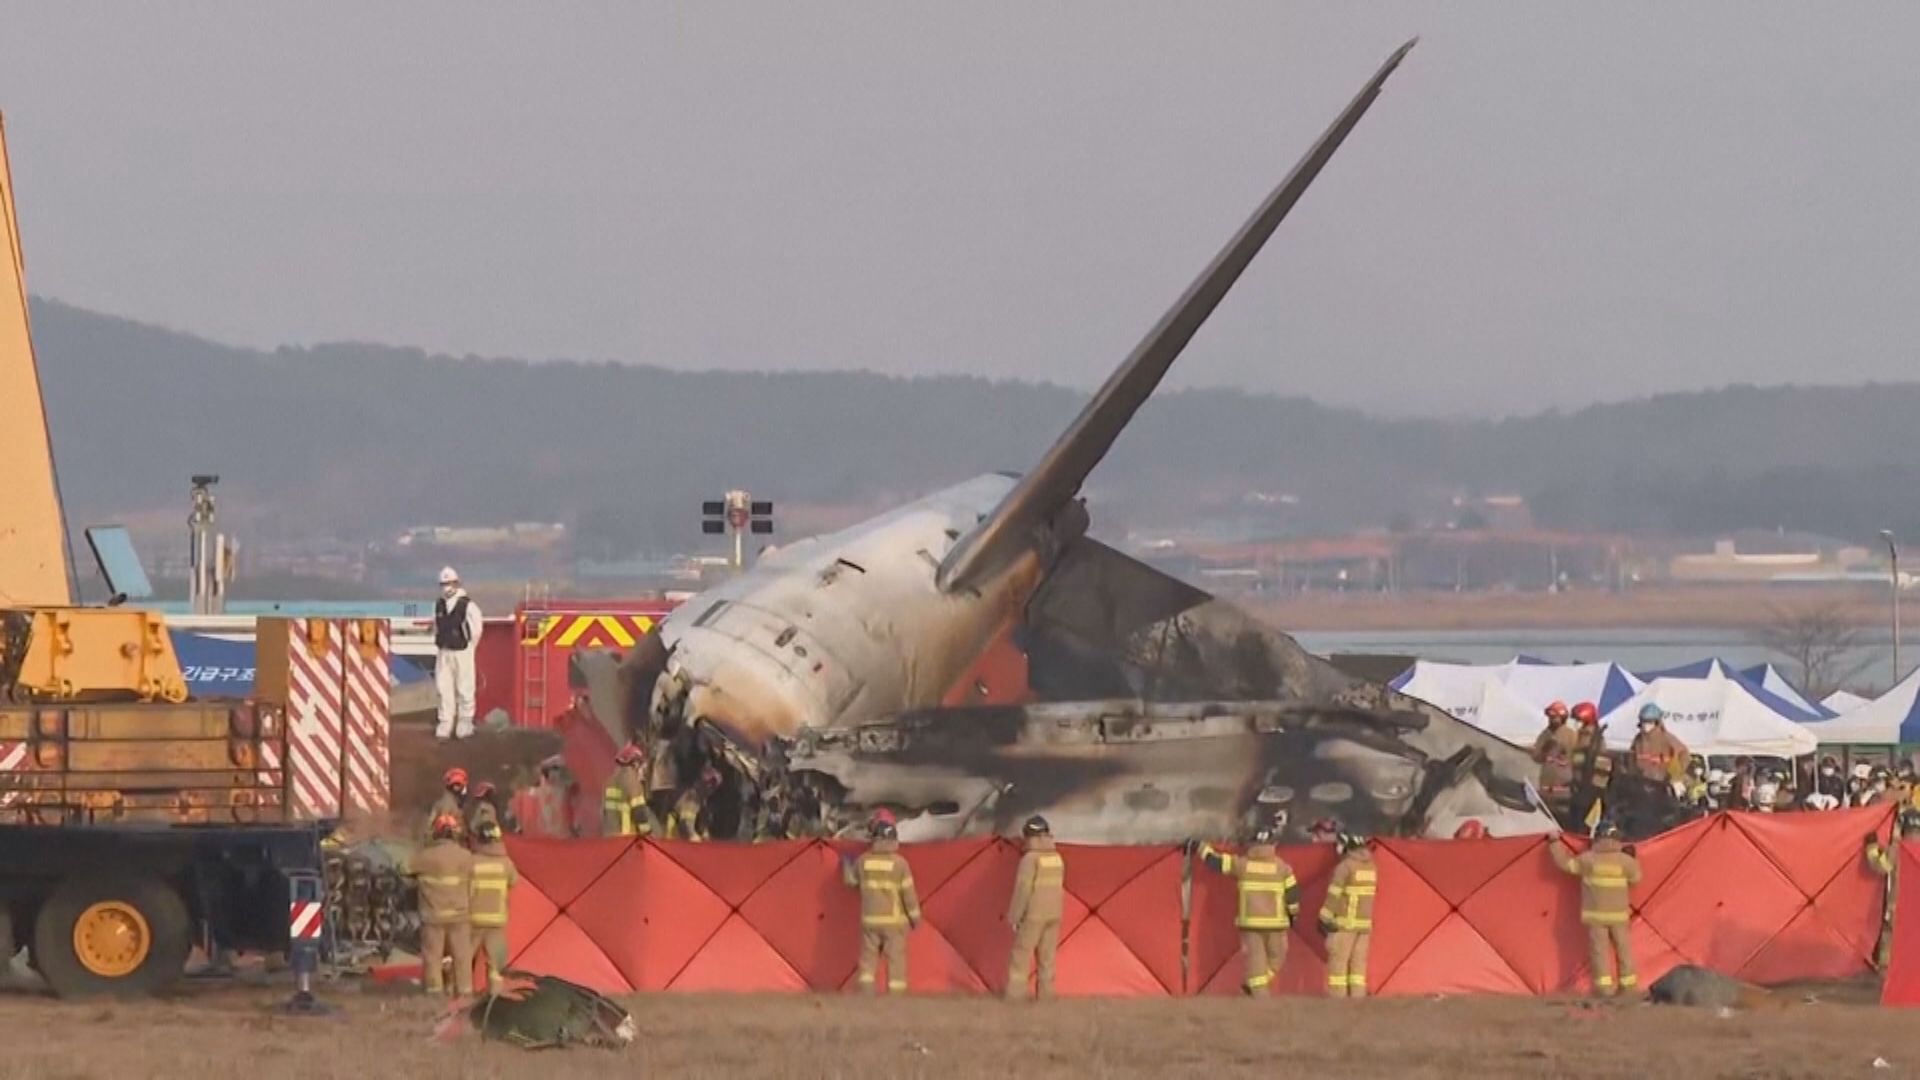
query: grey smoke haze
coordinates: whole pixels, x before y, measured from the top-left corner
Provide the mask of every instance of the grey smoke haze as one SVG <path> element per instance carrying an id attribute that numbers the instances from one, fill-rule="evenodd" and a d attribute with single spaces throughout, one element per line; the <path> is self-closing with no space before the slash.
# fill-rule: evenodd
<path id="1" fill-rule="evenodd" d="M 1299 393 L 1382 412 L 1502 413 L 1734 382 L 1850 382 L 1914 377 L 1920 318 L 1915 179 L 1920 173 L 1920 5 L 1693 4 L 784 4 L 0 4 L 0 108 L 6 111 L 33 289 L 70 302 L 253 346 L 354 339 L 496 355 L 607 358 L 691 368 L 847 368 L 1099 381 L 1385 54 L 1416 31 L 1424 40 L 1342 153 L 1175 371 L 1175 381 Z"/>

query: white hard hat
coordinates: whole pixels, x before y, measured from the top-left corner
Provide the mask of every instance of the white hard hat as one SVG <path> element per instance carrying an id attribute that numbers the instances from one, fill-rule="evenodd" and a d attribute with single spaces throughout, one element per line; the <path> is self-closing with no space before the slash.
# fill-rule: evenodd
<path id="1" fill-rule="evenodd" d="M 1861 762 L 1854 765 L 1851 771 L 1851 776 L 1857 779 L 1865 780 L 1870 778 L 1871 774 L 1871 768 L 1867 763 Z"/>
<path id="2" fill-rule="evenodd" d="M 450 566 L 442 568 L 439 574 L 439 582 L 444 585 L 457 583 L 459 580 L 457 572 Z"/>

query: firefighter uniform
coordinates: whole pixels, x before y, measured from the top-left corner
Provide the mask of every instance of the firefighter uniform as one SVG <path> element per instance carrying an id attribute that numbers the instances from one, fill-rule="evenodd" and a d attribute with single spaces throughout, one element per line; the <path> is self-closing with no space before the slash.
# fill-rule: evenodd
<path id="1" fill-rule="evenodd" d="M 466 835 L 470 838 L 478 838 L 483 824 L 489 824 L 498 831 L 501 827 L 498 813 L 490 799 L 483 797 L 472 798 L 465 821 Z"/>
<path id="2" fill-rule="evenodd" d="M 604 836 L 651 836 L 657 823 L 647 803 L 647 793 L 644 779 L 639 767 L 623 765 L 615 769 L 608 781 L 603 800 L 602 831 Z"/>
<path id="3" fill-rule="evenodd" d="M 1581 920 L 1588 932 L 1593 985 L 1597 996 L 1611 997 L 1618 991 L 1633 991 L 1638 985 L 1631 952 L 1630 929 L 1631 912 L 1630 888 L 1641 880 L 1641 869 L 1635 857 L 1625 852 L 1616 836 L 1609 837 L 1604 833 L 1589 852 L 1576 856 L 1556 840 L 1550 847 L 1555 862 L 1564 872 L 1581 878 Z"/>
<path id="4" fill-rule="evenodd" d="M 1205 844 L 1201 850 L 1202 860 L 1211 868 L 1236 880 L 1236 926 L 1239 930 L 1244 966 L 1243 990 L 1249 994 L 1270 994 L 1272 985 L 1285 963 L 1288 928 L 1299 907 L 1299 886 L 1292 868 L 1278 855 L 1273 843 L 1256 840 L 1241 857 L 1220 852 Z"/>
<path id="5" fill-rule="evenodd" d="M 417 879 L 421 928 L 423 971 L 426 989 L 433 994 L 444 990 L 443 961 L 451 955 L 456 993 L 463 995 L 472 993 L 473 946 L 470 927 L 473 855 L 456 840 L 443 837 L 430 842 L 410 859 L 410 870 Z"/>
<path id="6" fill-rule="evenodd" d="M 1333 872 L 1319 918 L 1321 929 L 1327 933 L 1328 965 L 1327 981 L 1329 996 L 1361 998 L 1368 996 L 1367 965 L 1378 884 L 1378 870 L 1370 849 L 1365 843 L 1352 841 Z"/>
<path id="7" fill-rule="evenodd" d="M 1532 749 L 1532 757 L 1540 766 L 1540 791 L 1552 812 L 1564 822 L 1568 819 L 1572 802 L 1572 787 L 1575 775 L 1574 762 L 1580 739 L 1578 731 L 1564 721 L 1552 723 L 1537 737 Z"/>
<path id="8" fill-rule="evenodd" d="M 708 838 L 701 821 L 701 815 L 704 809 L 704 799 L 702 791 L 696 787 L 689 787 L 678 795 L 668 816 L 666 824 L 666 833 L 669 838 L 700 842 Z"/>
<path id="9" fill-rule="evenodd" d="M 1874 967 L 1887 971 L 1887 961 L 1893 958 L 1893 899 L 1899 895 L 1899 872 L 1896 851 L 1879 843 L 1880 839 L 1869 831 L 1866 835 L 1866 864 L 1887 879 L 1885 902 L 1880 911 L 1880 942 L 1874 946 Z M 1902 839 L 1898 821 L 1892 835 L 1896 845 Z"/>
<path id="10" fill-rule="evenodd" d="M 1682 742 L 1661 727 L 1654 727 L 1636 734 L 1630 745 L 1629 758 L 1635 774 L 1648 781 L 1663 785 L 1683 776 L 1689 759 L 1689 751 Z"/>
<path id="11" fill-rule="evenodd" d="M 1007 918 L 1015 934 L 1005 993 L 1009 1000 L 1026 997 L 1030 973 L 1037 952 L 1037 993 L 1040 998 L 1051 998 L 1064 897 L 1064 862 L 1050 835 L 1029 836 L 1018 867 Z"/>
<path id="12" fill-rule="evenodd" d="M 498 992 L 508 958 L 507 932 L 510 890 L 517 880 L 517 870 L 496 833 L 492 839 L 482 839 L 474 849 L 471 865 L 470 919 L 476 946 L 487 967 L 489 990 Z"/>
<path id="13" fill-rule="evenodd" d="M 456 838 L 464 841 L 466 816 L 465 799 L 449 790 L 443 790 L 426 815 L 426 826 L 421 835 L 431 841 L 434 822 L 443 816 L 450 816 L 460 823 L 460 831 Z"/>
<path id="14" fill-rule="evenodd" d="M 1611 782 L 1613 761 L 1605 746 L 1604 733 L 1596 724 L 1583 723 L 1572 757 L 1574 781 L 1573 799 L 1570 816 L 1575 819 L 1568 827 L 1581 823 L 1591 826 L 1601 808 L 1601 802 Z"/>
<path id="15" fill-rule="evenodd" d="M 887 968 L 887 987 L 890 993 L 905 993 L 908 981 L 907 939 L 909 930 L 919 925 L 921 911 L 910 868 L 894 838 L 877 838 L 866 852 L 843 862 L 843 877 L 847 885 L 859 889 L 862 938 L 857 980 L 864 993 L 877 993 L 877 969 L 884 958 Z"/>

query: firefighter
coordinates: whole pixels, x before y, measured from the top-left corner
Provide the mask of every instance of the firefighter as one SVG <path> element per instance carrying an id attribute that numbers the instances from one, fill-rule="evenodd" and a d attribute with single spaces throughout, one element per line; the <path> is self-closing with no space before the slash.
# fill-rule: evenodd
<path id="1" fill-rule="evenodd" d="M 1670 792 L 1670 783 L 1683 775 L 1690 754 L 1684 744 L 1664 729 L 1665 714 L 1657 704 L 1648 701 L 1640 710 L 1638 716 L 1638 731 L 1629 748 L 1631 766 L 1635 774 L 1650 784 Z"/>
<path id="2" fill-rule="evenodd" d="M 1595 996 L 1609 997 L 1638 988 L 1631 952 L 1630 931 L 1631 910 L 1630 888 L 1641 880 L 1641 869 L 1634 855 L 1622 846 L 1620 830 L 1611 821 L 1602 822 L 1595 831 L 1595 841 L 1590 852 L 1576 856 L 1556 837 L 1549 848 L 1555 863 L 1565 872 L 1581 879 L 1581 920 L 1588 933 Z"/>
<path id="3" fill-rule="evenodd" d="M 1895 904 L 1897 896 L 1897 852 L 1891 847 L 1881 845 L 1876 833 L 1871 832 L 1865 835 L 1865 856 L 1870 867 L 1887 879 L 1883 909 L 1883 918 L 1876 949 L 1876 967 L 1884 973 L 1889 963 Z M 1900 811 L 1895 817 L 1893 843 L 1908 839 L 1920 839 L 1920 811 L 1910 807 Z"/>
<path id="4" fill-rule="evenodd" d="M 1042 816 L 1030 817 L 1023 826 L 1025 848 L 1019 863 L 1007 918 L 1015 936 L 1004 995 L 1009 1000 L 1023 999 L 1027 995 L 1030 969 L 1037 953 L 1037 997 L 1051 999 L 1064 895 L 1064 859 L 1057 851 L 1047 822 Z"/>
<path id="5" fill-rule="evenodd" d="M 878 993 L 877 970 L 883 960 L 887 968 L 887 988 L 890 993 L 905 993 L 908 982 L 908 932 L 920 925 L 921 909 L 908 862 L 899 849 L 896 826 L 889 815 L 877 814 L 869 826 L 870 845 L 865 853 L 842 859 L 843 881 L 860 892 L 862 938 L 857 981 L 862 993 Z"/>
<path id="6" fill-rule="evenodd" d="M 1367 963 L 1378 885 L 1378 872 L 1367 838 L 1356 834 L 1342 834 L 1337 842 L 1341 857 L 1333 872 L 1317 923 L 1325 936 L 1328 953 L 1328 992 L 1331 997 L 1363 998 L 1368 996 Z"/>
<path id="7" fill-rule="evenodd" d="M 481 823 L 492 823 L 497 834 L 500 830 L 499 814 L 494 802 L 495 788 L 491 781 L 482 780 L 472 786 L 468 799 L 465 820 L 465 830 L 470 842 L 477 841 Z"/>
<path id="8" fill-rule="evenodd" d="M 513 800 L 513 818 L 520 834 L 543 839 L 563 839 L 578 835 L 572 819 L 570 789 L 566 781 L 566 767 L 562 756 L 554 755 L 541 762 L 538 782 L 534 786 L 517 791 Z"/>
<path id="9" fill-rule="evenodd" d="M 1568 820 L 1572 801 L 1573 755 L 1579 741 L 1579 732 L 1568 725 L 1569 709 L 1563 701 L 1555 700 L 1545 710 L 1547 725 L 1536 739 L 1532 748 L 1532 757 L 1540 766 L 1540 790 L 1551 811 L 1564 825 Z"/>
<path id="10" fill-rule="evenodd" d="M 706 803 L 723 781 L 718 770 L 710 764 L 703 768 L 698 783 L 680 792 L 667 818 L 666 831 L 668 837 L 696 842 L 708 840 L 708 824 L 704 817 Z"/>
<path id="11" fill-rule="evenodd" d="M 474 830 L 475 844 L 471 865 L 471 883 L 470 918 L 476 947 L 488 970 L 488 990 L 498 993 L 508 956 L 507 933 L 510 891 L 517 880 L 517 871 L 505 848 L 499 823 L 483 819 Z"/>
<path id="12" fill-rule="evenodd" d="M 463 767 L 455 766 L 446 770 L 443 776 L 443 790 L 428 812 L 424 834 L 427 839 L 431 839 L 434 826 L 442 816 L 450 816 L 456 821 L 458 830 L 457 839 L 464 840 L 469 777 L 467 771 Z"/>
<path id="13" fill-rule="evenodd" d="M 1887 773 L 1884 767 L 1876 767 L 1875 778 L 1884 781 L 1884 786 L 1878 789 L 1868 805 L 1890 805 L 1898 807 L 1912 805 L 1915 793 L 1914 772 L 1911 762 L 1902 761 L 1895 772 Z"/>
<path id="14" fill-rule="evenodd" d="M 471 995 L 473 954 L 470 923 L 473 855 L 460 843 L 461 821 L 455 814 L 442 814 L 432 822 L 430 842 L 410 858 L 409 868 L 417 883 L 425 989 L 430 993 L 444 993 L 443 963 L 451 956 L 456 995 Z"/>
<path id="15" fill-rule="evenodd" d="M 435 603 L 435 641 L 437 650 L 435 676 L 438 705 L 436 739 L 443 740 L 451 737 L 463 739 L 473 735 L 476 684 L 475 655 L 483 630 L 483 617 L 479 607 L 464 590 L 454 569 L 449 566 L 440 571 L 441 596 Z"/>
<path id="16" fill-rule="evenodd" d="M 657 824 L 654 814 L 647 804 L 645 778 L 645 755 L 639 746 L 630 742 L 614 755 L 615 769 L 608 780 L 603 799 L 602 831 L 605 836 L 652 836 Z"/>
<path id="17" fill-rule="evenodd" d="M 1299 910 L 1299 886 L 1293 870 L 1276 852 L 1274 828 L 1265 824 L 1255 829 L 1245 854 L 1237 857 L 1204 844 L 1200 849 L 1201 860 L 1215 872 L 1235 878 L 1237 899 L 1235 924 L 1239 931 L 1245 972 L 1242 989 L 1248 996 L 1272 994 L 1272 985 L 1285 963 L 1288 926 Z"/>
<path id="18" fill-rule="evenodd" d="M 1602 811 L 1602 801 L 1611 781 L 1613 761 L 1605 746 L 1604 731 L 1599 725 L 1598 709 L 1590 702 L 1581 702 L 1572 709 L 1572 717 L 1579 727 L 1576 745 L 1571 757 L 1574 779 L 1574 797 L 1570 812 L 1576 823 L 1590 828 Z"/>

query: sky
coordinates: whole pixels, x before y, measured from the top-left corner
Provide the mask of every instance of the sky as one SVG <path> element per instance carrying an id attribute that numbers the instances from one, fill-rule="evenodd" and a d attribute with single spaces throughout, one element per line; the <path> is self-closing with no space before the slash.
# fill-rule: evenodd
<path id="1" fill-rule="evenodd" d="M 1920 5 L 1905 3 L 1205 3 L 409 3 L 141 5 L 0 0 L 0 83 L 32 290 L 63 301 L 248 346 L 363 340 L 465 354 L 616 360 L 697 369 L 845 368 L 1099 383 L 1392 49 L 1417 32 L 1423 43 L 1176 368 L 1171 382 L 1295 394 L 1392 415 L 1498 416 L 1732 383 L 1853 383 L 1920 376 L 1920 186 Z"/>

